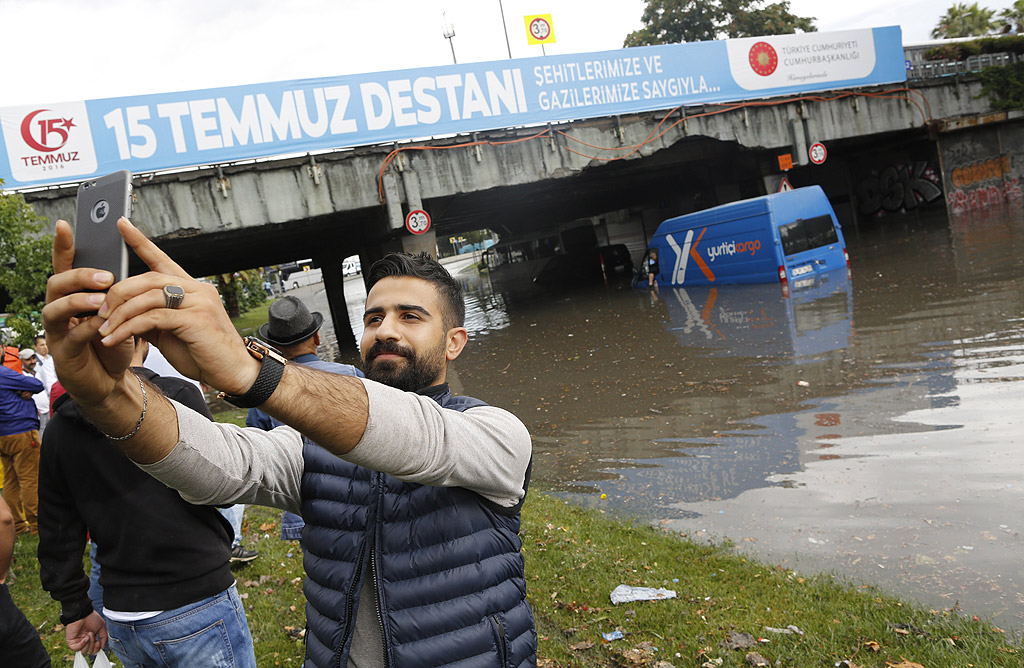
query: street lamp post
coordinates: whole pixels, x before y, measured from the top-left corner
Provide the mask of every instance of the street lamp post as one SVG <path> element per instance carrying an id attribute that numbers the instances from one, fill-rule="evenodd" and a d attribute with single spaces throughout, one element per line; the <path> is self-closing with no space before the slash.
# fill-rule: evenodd
<path id="1" fill-rule="evenodd" d="M 453 25 L 447 23 L 446 17 L 446 13 L 443 13 L 443 35 L 449 42 L 452 54 L 454 64 L 457 64 L 452 38 L 455 36 L 455 31 Z"/>
<path id="2" fill-rule="evenodd" d="M 501 15 L 502 22 L 508 53 L 510 60 L 512 57 L 506 24 L 503 9 L 502 1 L 498 0 L 499 7 Z"/>

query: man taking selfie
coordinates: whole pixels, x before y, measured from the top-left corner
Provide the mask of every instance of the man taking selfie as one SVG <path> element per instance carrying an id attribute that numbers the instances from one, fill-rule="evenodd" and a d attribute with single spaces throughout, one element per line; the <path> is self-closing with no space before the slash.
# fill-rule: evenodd
<path id="1" fill-rule="evenodd" d="M 369 273 L 361 351 L 366 379 L 328 373 L 291 363 L 255 340 L 243 341 L 235 331 L 213 286 L 195 281 L 127 221 L 118 222 L 122 235 L 152 271 L 111 285 L 110 273 L 71 268 L 74 251 L 69 225 L 58 222 L 54 244 L 54 276 L 49 280 L 44 320 L 58 375 L 81 409 L 138 464 L 193 503 L 258 503 L 300 513 L 307 524 L 302 542 L 307 579 L 307 666 L 530 666 L 536 663 L 536 634 L 526 596 L 518 517 L 529 483 L 531 439 L 524 425 L 513 414 L 471 398 L 452 396 L 446 382 L 448 364 L 459 356 L 467 342 L 461 287 L 430 257 L 393 254 L 374 264 Z M 155 342 L 180 372 L 222 390 L 235 406 L 257 407 L 287 425 L 268 432 L 208 422 L 186 408 L 146 391 L 146 384 L 127 369 L 131 336 L 139 334 Z M 98 315 L 81 321 L 74 315 L 98 308 Z"/>

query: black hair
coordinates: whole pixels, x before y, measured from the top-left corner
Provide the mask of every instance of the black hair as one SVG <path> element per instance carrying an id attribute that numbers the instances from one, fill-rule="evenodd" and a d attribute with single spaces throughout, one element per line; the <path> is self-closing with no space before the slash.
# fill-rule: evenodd
<path id="1" fill-rule="evenodd" d="M 367 292 L 382 279 L 390 277 L 412 277 L 421 279 L 433 284 L 441 298 L 442 320 L 446 329 L 463 326 L 465 318 L 465 306 L 462 287 L 437 260 L 424 251 L 416 255 L 404 253 L 391 253 L 373 263 L 369 270 L 367 278 Z"/>

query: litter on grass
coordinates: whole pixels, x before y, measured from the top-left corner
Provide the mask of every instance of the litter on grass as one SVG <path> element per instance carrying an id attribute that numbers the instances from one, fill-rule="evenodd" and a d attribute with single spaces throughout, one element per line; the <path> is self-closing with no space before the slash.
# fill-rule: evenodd
<path id="1" fill-rule="evenodd" d="M 729 631 L 724 639 L 719 645 L 727 650 L 746 649 L 756 646 L 758 641 L 750 634 L 737 631 Z"/>
<path id="2" fill-rule="evenodd" d="M 756 652 L 751 652 L 746 655 L 745 659 L 748 664 L 756 668 L 767 667 L 771 665 L 769 661 L 763 656 Z"/>
<path id="3" fill-rule="evenodd" d="M 613 604 L 617 604 L 635 601 L 654 600 L 660 600 L 676 598 L 677 594 L 675 591 L 662 588 L 658 588 L 636 587 L 620 584 L 611 592 L 610 597 Z"/>
<path id="4" fill-rule="evenodd" d="M 624 637 L 623 633 L 619 629 L 611 632 L 605 633 L 601 633 L 604 640 L 609 642 L 620 639 Z"/>
<path id="5" fill-rule="evenodd" d="M 772 633 L 785 634 L 795 634 L 803 636 L 804 632 L 798 627 L 794 625 L 790 625 L 785 628 L 765 627 L 765 630 Z"/>

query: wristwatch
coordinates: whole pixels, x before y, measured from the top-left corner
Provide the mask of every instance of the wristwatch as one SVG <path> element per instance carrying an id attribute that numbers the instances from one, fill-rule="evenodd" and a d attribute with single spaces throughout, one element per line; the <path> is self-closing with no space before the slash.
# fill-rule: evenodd
<path id="1" fill-rule="evenodd" d="M 247 392 L 241 395 L 231 395 L 221 392 L 218 397 L 238 407 L 245 408 L 252 408 L 261 405 L 267 401 L 276 389 L 282 377 L 287 360 L 280 352 L 253 337 L 249 336 L 244 339 L 245 346 L 248 353 L 261 362 L 261 367 L 258 375 L 254 383 Z"/>

